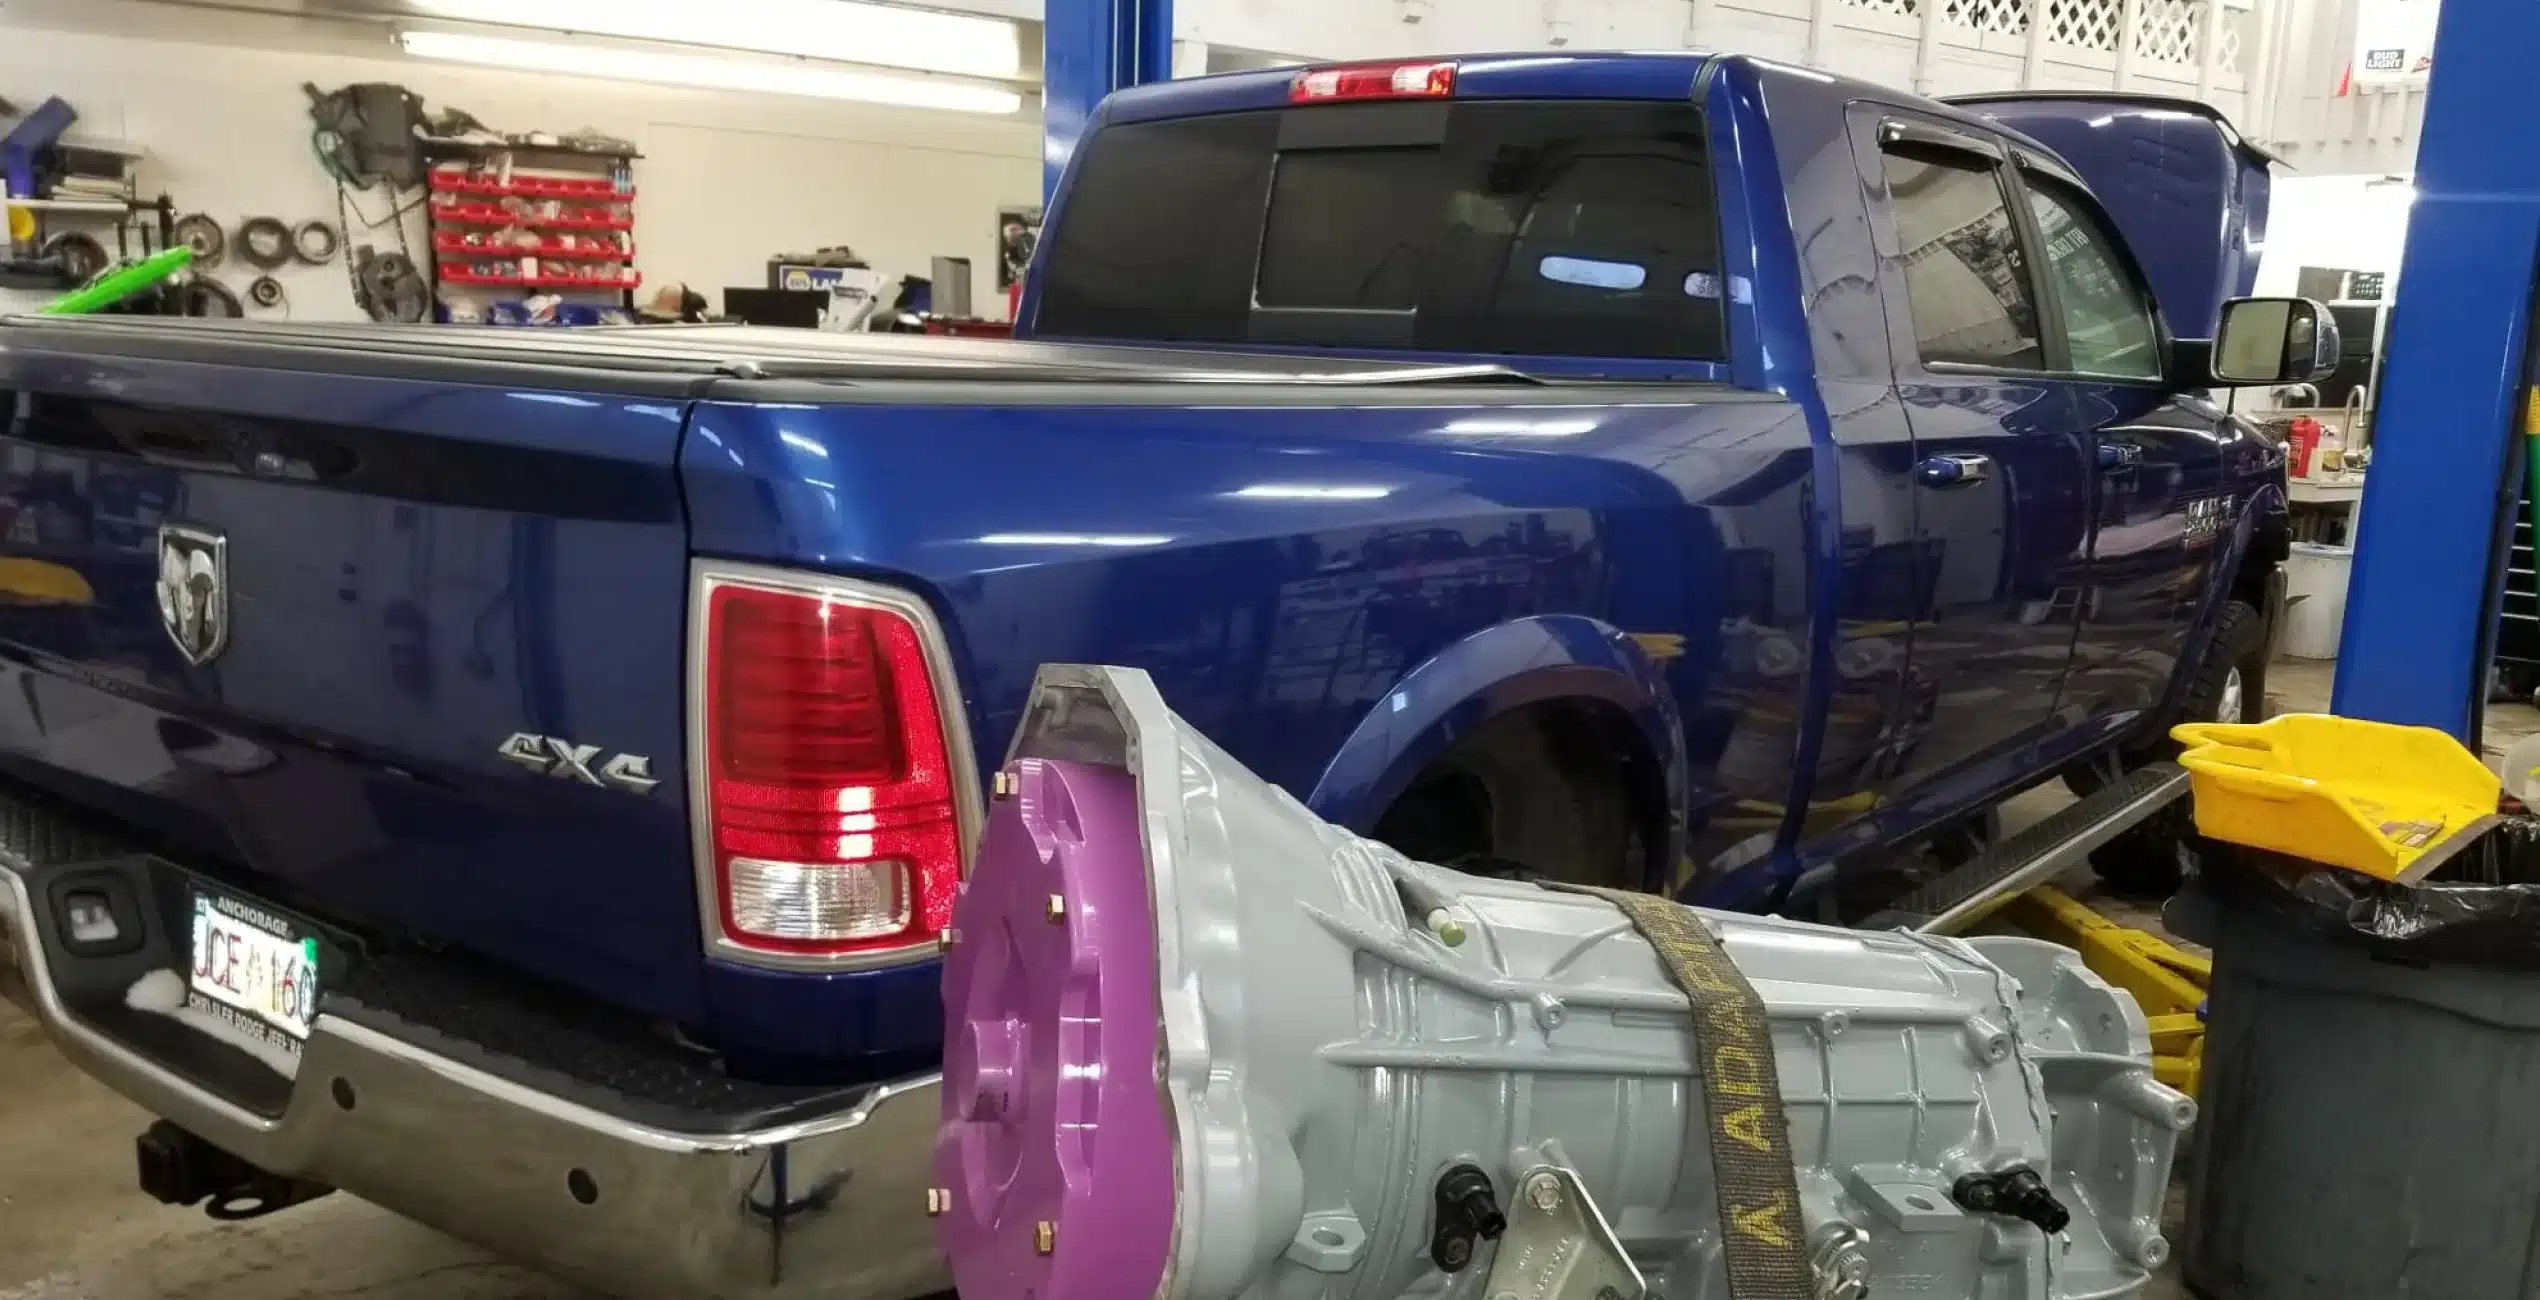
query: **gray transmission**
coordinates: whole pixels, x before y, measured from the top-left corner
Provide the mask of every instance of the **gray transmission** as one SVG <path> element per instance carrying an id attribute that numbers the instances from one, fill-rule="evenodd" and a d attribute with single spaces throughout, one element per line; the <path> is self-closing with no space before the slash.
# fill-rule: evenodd
<path id="1" fill-rule="evenodd" d="M 1473 877 L 1417 862 L 1319 820 L 1172 716 L 1143 672 L 1045 667 L 1005 770 L 946 965 L 948 1053 L 932 1212 L 966 1300 L 1288 1300 L 1446 1296 L 1483 1300 L 1750 1300 L 1732 1295 L 1692 1005 L 1649 941 L 1605 898 Z M 1701 911 L 1698 916 L 1761 1002 L 1798 1203 L 1749 1218 L 1743 1258 L 1793 1268 L 1818 1300 L 1884 1297 L 2080 1300 L 2131 1293 L 2167 1255 L 2158 1222 L 2175 1145 L 2195 1106 L 2152 1078 L 2144 1017 L 2068 950 L 2022 937 L 1930 938 Z M 1720 1068 L 1711 1085 L 1733 1098 L 1745 1070 Z"/>

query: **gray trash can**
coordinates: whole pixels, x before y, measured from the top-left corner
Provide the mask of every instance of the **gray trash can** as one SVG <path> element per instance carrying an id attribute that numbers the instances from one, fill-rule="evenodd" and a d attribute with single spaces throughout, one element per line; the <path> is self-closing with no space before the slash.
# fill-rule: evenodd
<path id="1" fill-rule="evenodd" d="M 2458 898 L 2333 876 L 2298 895 L 2264 879 L 2182 895 L 2173 908 L 2174 924 L 2215 947 L 2200 1119 L 2191 1170 L 2182 1266 L 2190 1289 L 2207 1300 L 2502 1300 L 2540 1295 L 2540 970 L 2514 958 L 2533 936 L 2524 917 L 2540 888 L 2511 882 L 2530 836 L 2517 828 L 2501 852 L 2466 861 Z M 2448 938 L 2466 942 L 2472 961 L 2437 955 Z M 2428 916 L 2432 913 L 2462 922 L 2457 932 Z"/>

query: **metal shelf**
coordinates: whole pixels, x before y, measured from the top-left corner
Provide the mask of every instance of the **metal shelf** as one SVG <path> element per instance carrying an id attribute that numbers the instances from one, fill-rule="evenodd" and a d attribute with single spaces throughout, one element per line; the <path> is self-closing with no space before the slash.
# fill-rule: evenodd
<path id="1" fill-rule="evenodd" d="M 33 211 L 48 211 L 122 215 L 132 211 L 135 206 L 147 206 L 124 201 L 32 199 L 0 198 L 0 206 L 24 208 Z"/>
<path id="2" fill-rule="evenodd" d="M 2532 576 L 2536 561 L 2530 506 L 2527 497 L 2517 510 L 2509 548 L 2506 577 L 2499 601 L 2495 657 L 2500 662 L 2524 668 L 2540 667 L 2540 596 L 2535 596 Z"/>
<path id="3" fill-rule="evenodd" d="M 66 149 L 114 155 L 129 159 L 140 159 L 149 156 L 146 149 L 126 141 L 70 135 L 65 135 L 56 140 L 52 147 L 58 149 Z"/>
<path id="4" fill-rule="evenodd" d="M 530 144 L 505 141 L 483 141 L 440 137 L 418 136 L 418 142 L 428 151 L 474 154 L 513 153 L 538 153 L 589 158 L 639 160 L 645 156 L 639 152 L 571 145 L 560 142 L 552 144 Z"/>
<path id="5" fill-rule="evenodd" d="M 2360 474 L 2337 479 L 2319 480 L 2298 477 L 2290 479 L 2288 495 L 2291 502 L 2303 504 L 2351 504 L 2359 502 L 2365 488 L 2365 477 Z"/>

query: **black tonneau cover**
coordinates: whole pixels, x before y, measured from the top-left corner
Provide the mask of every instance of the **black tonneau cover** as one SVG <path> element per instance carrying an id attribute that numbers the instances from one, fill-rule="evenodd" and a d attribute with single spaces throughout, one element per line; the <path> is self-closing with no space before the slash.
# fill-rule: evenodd
<path id="1" fill-rule="evenodd" d="M 434 379 L 491 381 L 528 371 L 600 386 L 701 395 L 715 381 L 784 380 L 841 383 L 920 380 L 995 383 L 1374 385 L 1531 382 L 1519 371 L 1491 364 L 1443 365 L 1361 358 L 1186 350 L 1155 347 L 813 331 L 741 325 L 669 325 L 540 330 L 356 323 L 327 324 L 172 318 L 15 316 L 0 319 L 0 350 L 210 362 L 288 370 L 344 371 Z"/>

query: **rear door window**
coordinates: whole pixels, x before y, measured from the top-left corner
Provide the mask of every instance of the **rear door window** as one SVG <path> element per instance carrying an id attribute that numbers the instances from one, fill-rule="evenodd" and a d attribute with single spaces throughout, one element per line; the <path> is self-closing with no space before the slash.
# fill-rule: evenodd
<path id="1" fill-rule="evenodd" d="M 1692 104 L 1577 102 L 1429 102 L 1318 106 L 1121 126 L 1096 134 L 1050 241 L 1036 331 L 1043 336 L 1638 358 L 1724 359 L 1726 343 L 1716 204 L 1701 114 Z"/>
<path id="2" fill-rule="evenodd" d="M 1908 304 L 1922 361 L 2033 372 L 2046 368 L 2035 288 L 1996 164 L 1972 154 L 1917 149 L 1888 151 L 1883 165 L 1902 254 Z"/>

